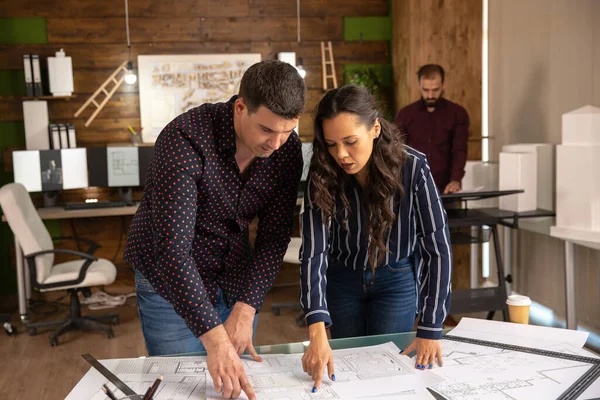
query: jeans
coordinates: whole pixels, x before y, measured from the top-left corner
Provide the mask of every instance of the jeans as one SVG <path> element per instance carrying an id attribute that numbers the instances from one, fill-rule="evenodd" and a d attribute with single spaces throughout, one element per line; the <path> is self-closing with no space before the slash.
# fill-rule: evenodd
<path id="1" fill-rule="evenodd" d="M 135 269 L 135 277 L 138 311 L 146 346 L 149 356 L 153 356 L 206 351 L 199 338 L 195 337 L 182 318 L 176 312 L 171 304 L 157 293 L 141 272 Z M 228 307 L 220 288 L 215 310 L 223 322 L 227 319 L 231 312 L 232 308 Z M 258 314 L 256 314 L 253 324 L 253 331 L 255 333 Z"/>
<path id="2" fill-rule="evenodd" d="M 327 269 L 327 297 L 328 307 L 332 321 L 330 332 L 332 338 L 341 338 L 394 333 L 409 332 L 413 330 L 417 312 L 417 289 L 414 269 L 408 257 L 390 264 L 378 267 L 375 271 L 375 278 L 372 282 L 373 273 L 371 269 L 361 270 L 354 270 L 346 265 L 334 264 Z"/>

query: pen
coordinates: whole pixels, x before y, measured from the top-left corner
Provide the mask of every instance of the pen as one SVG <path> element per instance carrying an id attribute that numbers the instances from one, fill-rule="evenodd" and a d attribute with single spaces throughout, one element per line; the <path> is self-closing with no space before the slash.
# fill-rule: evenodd
<path id="1" fill-rule="evenodd" d="M 109 398 L 111 400 L 117 400 L 117 398 L 110 390 L 106 385 L 105 383 L 103 386 L 102 384 L 102 389 Z"/>
<path id="2" fill-rule="evenodd" d="M 152 385 L 146 392 L 143 398 L 143 400 L 152 400 L 153 397 L 155 393 L 163 378 L 161 374 L 155 381 Z"/>
<path id="3" fill-rule="evenodd" d="M 128 127 L 132 134 L 135 135 L 137 134 L 133 128 L 129 125 Z"/>

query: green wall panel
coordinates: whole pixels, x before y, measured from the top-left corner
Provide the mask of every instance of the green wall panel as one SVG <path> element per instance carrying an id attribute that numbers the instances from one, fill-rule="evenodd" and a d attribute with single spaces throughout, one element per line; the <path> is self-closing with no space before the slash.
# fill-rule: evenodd
<path id="1" fill-rule="evenodd" d="M 0 44 L 48 44 L 46 21 L 46 18 L 35 17 L 30 18 L 0 18 Z"/>
<path id="2" fill-rule="evenodd" d="M 0 70 L 0 96 L 25 96 L 24 72 L 21 70 Z"/>
<path id="3" fill-rule="evenodd" d="M 344 17 L 344 23 L 343 27 L 344 31 L 344 41 L 356 41 L 363 40 L 367 41 L 372 40 L 391 40 L 392 36 L 392 22 L 391 17 Z"/>

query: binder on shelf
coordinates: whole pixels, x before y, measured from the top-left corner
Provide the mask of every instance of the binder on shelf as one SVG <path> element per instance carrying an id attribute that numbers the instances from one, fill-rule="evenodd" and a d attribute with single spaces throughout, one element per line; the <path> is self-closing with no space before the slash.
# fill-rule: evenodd
<path id="1" fill-rule="evenodd" d="M 69 148 L 67 125 L 65 124 L 59 124 L 60 140 L 60 148 Z"/>
<path id="2" fill-rule="evenodd" d="M 48 127 L 49 123 L 48 108 L 46 101 L 31 100 L 22 102 L 24 126 L 25 130 L 25 142 L 27 150 L 46 150 L 50 148 L 50 143 L 48 139 Z"/>
<path id="3" fill-rule="evenodd" d="M 60 138 L 59 129 L 58 125 L 54 124 L 50 124 L 49 127 L 49 132 L 51 147 L 51 149 L 55 150 L 60 149 Z"/>
<path id="4" fill-rule="evenodd" d="M 35 54 L 31 56 L 33 76 L 34 92 L 34 96 L 38 97 L 43 95 L 42 80 L 39 55 Z"/>
<path id="5" fill-rule="evenodd" d="M 23 62 L 24 74 L 25 82 L 26 96 L 30 97 L 34 97 L 33 80 L 32 67 L 31 56 L 28 54 L 23 54 Z"/>
<path id="6" fill-rule="evenodd" d="M 67 127 L 68 135 L 68 139 L 69 147 L 71 148 L 75 148 L 77 147 L 76 140 L 76 133 L 75 128 L 73 124 L 68 124 Z"/>

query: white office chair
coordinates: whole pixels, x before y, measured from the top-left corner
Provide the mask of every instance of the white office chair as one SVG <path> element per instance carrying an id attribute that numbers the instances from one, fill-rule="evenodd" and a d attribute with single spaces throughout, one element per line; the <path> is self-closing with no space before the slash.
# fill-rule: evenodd
<path id="1" fill-rule="evenodd" d="M 87 252 L 54 248 L 53 241 L 39 215 L 25 187 L 17 183 L 11 183 L 0 188 L 0 206 L 15 237 L 21 246 L 34 288 L 42 292 L 61 290 L 67 290 L 70 294 L 70 316 L 65 320 L 27 324 L 29 334 L 35 335 L 38 328 L 60 326 L 50 337 L 50 345 L 56 346 L 60 335 L 72 329 L 90 330 L 104 332 L 110 339 L 114 334 L 112 328 L 98 321 L 107 321 L 118 324 L 118 315 L 114 313 L 100 316 L 82 317 L 78 291 L 89 297 L 91 287 L 111 284 L 116 279 L 116 267 L 108 260 L 95 258 L 93 254 L 99 246 L 92 241 L 79 238 L 59 237 L 53 240 L 75 240 L 89 245 Z M 68 254 L 80 257 L 83 260 L 75 260 L 54 265 L 54 254 Z"/>

